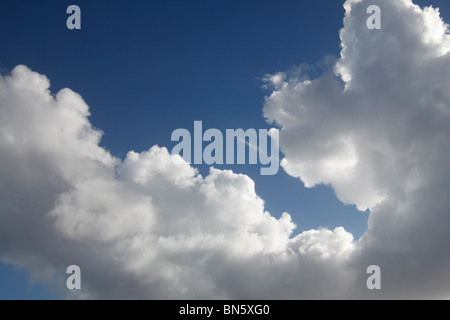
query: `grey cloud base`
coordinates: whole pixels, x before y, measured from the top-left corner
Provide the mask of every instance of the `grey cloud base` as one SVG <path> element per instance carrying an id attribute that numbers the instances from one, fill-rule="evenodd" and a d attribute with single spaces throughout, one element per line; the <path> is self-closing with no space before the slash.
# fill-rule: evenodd
<path id="1" fill-rule="evenodd" d="M 30 271 L 34 279 L 47 284 L 62 298 L 229 298 L 242 299 L 377 298 L 450 298 L 450 256 L 446 247 L 449 240 L 449 128 L 450 42 L 445 25 L 435 10 L 418 8 L 409 1 L 381 1 L 347 1 L 344 27 L 341 31 L 342 55 L 335 65 L 335 73 L 308 82 L 282 73 L 271 77 L 274 93 L 267 99 L 264 109 L 266 117 L 280 125 L 280 147 L 286 157 L 281 163 L 286 172 L 301 179 L 308 188 L 320 183 L 331 184 L 340 200 L 371 211 L 368 230 L 358 242 L 342 228 L 310 230 L 292 238 L 295 226 L 287 212 L 277 219 L 265 210 L 263 200 L 255 193 L 254 182 L 247 176 L 214 169 L 205 178 L 179 157 L 158 146 L 141 153 L 129 152 L 125 160 L 117 159 L 99 145 L 101 133 L 90 125 L 88 107 L 79 95 L 67 88 L 52 96 L 49 79 L 23 66 L 17 66 L 9 75 L 0 77 L 0 254 L 3 260 Z M 363 28 L 367 16 L 364 9 L 371 4 L 381 5 L 384 28 L 373 33 Z M 65 286 L 65 267 L 78 264 L 82 271 L 82 291 L 70 293 Z M 366 267 L 378 264 L 382 271 L 382 291 L 369 291 L 366 287 Z"/>

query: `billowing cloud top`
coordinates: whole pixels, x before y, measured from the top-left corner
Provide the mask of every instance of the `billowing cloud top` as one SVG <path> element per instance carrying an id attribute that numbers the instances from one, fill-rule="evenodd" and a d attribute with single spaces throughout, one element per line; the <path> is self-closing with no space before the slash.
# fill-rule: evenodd
<path id="1" fill-rule="evenodd" d="M 449 255 L 444 248 L 449 239 L 450 215 L 449 202 L 445 194 L 449 193 L 450 109 L 450 36 L 447 32 L 448 26 L 440 18 L 438 9 L 429 8 L 421 9 L 408 0 L 395 1 L 346 1 L 344 27 L 340 33 L 342 49 L 340 58 L 334 65 L 334 71 L 315 80 L 305 80 L 285 73 L 269 79 L 275 90 L 266 101 L 264 113 L 269 121 L 278 123 L 282 128 L 280 135 L 281 149 L 286 156 L 281 165 L 290 175 L 300 178 L 308 188 L 321 183 L 332 185 L 339 199 L 345 203 L 354 204 L 361 210 L 370 209 L 369 229 L 359 242 L 361 258 L 381 265 L 392 272 L 386 285 L 393 281 L 391 290 L 383 290 L 385 297 L 396 294 L 405 294 L 405 287 L 416 288 L 408 295 L 417 297 L 438 296 L 443 292 L 449 293 L 445 286 L 433 288 L 439 278 L 448 285 L 445 275 L 449 270 Z M 366 27 L 367 7 L 374 4 L 381 8 L 382 29 L 372 31 Z M 439 269 L 438 274 L 430 275 Z"/>
<path id="2" fill-rule="evenodd" d="M 450 237 L 449 183 L 450 119 L 450 41 L 447 30 L 436 9 L 421 9 L 408 1 L 380 1 L 346 1 L 344 27 L 341 31 L 342 53 L 332 72 L 312 81 L 282 72 L 267 78 L 275 89 L 263 108 L 268 121 L 279 123 L 281 148 L 285 156 L 281 166 L 291 175 L 300 178 L 308 188 L 320 183 L 331 184 L 340 200 L 371 210 L 368 230 L 358 242 L 342 228 L 310 230 L 292 238 L 295 226 L 287 212 L 277 220 L 265 210 L 263 200 L 255 193 L 254 182 L 247 176 L 212 168 L 205 178 L 177 155 L 171 156 L 166 149 L 156 146 L 143 153 L 129 152 L 123 162 L 98 145 L 102 134 L 90 125 L 88 107 L 79 95 L 66 88 L 52 96 L 49 79 L 23 66 L 17 66 L 10 74 L 0 77 L 0 250 L 2 259 L 30 271 L 35 279 L 46 283 L 62 296 L 84 298 L 388 298 L 450 298 L 450 256 L 446 247 Z M 80 265 L 83 276 L 83 291 L 76 293 L 65 290 L 65 268 L 72 264 Z M 374 292 L 366 289 L 366 267 L 373 264 L 380 265 L 382 272 L 382 290 Z M 366 7 L 377 3 L 382 11 L 382 30 L 366 29 Z"/>

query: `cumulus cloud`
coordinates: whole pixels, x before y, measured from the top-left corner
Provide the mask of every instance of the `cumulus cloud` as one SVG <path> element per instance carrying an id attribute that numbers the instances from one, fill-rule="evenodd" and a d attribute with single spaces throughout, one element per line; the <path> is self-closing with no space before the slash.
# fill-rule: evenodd
<path id="1" fill-rule="evenodd" d="M 85 298 L 297 298 L 448 297 L 450 261 L 446 248 L 449 238 L 448 161 L 449 147 L 449 40 L 446 26 L 435 9 L 421 9 L 408 1 L 360 1 L 345 2 L 346 14 L 341 32 L 342 54 L 332 72 L 314 80 L 284 72 L 265 78 L 275 89 L 264 105 L 265 117 L 281 126 L 280 145 L 285 155 L 282 166 L 290 174 L 301 179 L 307 188 L 322 183 L 331 185 L 341 201 L 371 210 L 368 232 L 357 242 L 344 228 L 308 230 L 292 238 L 295 225 L 287 212 L 276 218 L 265 210 L 263 201 L 255 192 L 254 182 L 248 176 L 211 168 L 209 175 L 203 177 L 177 155 L 170 155 L 165 147 L 154 146 L 143 153 L 129 152 L 124 160 L 116 158 L 98 144 L 102 133 L 90 125 L 88 107 L 81 96 L 66 88 L 52 95 L 48 78 L 19 65 L 8 75 L 0 76 L 0 255 L 3 260 L 30 271 L 34 279 L 45 283 L 62 297 Z M 65 288 L 65 267 L 78 264 L 82 271 L 82 292 L 73 293 Z M 380 265 L 382 272 L 382 291 L 372 292 L 366 289 L 366 267 L 372 264 Z M 377 3 L 382 9 L 382 30 L 366 30 L 366 7 Z"/>
<path id="2" fill-rule="evenodd" d="M 354 263 L 378 263 L 385 273 L 384 297 L 399 295 L 422 297 L 435 297 L 444 292 L 448 295 L 448 274 L 450 267 L 446 244 L 450 239 L 450 203 L 443 195 L 449 193 L 450 109 L 450 37 L 447 26 L 440 17 L 439 10 L 431 7 L 421 9 L 409 0 L 395 1 L 346 1 L 344 27 L 340 33 L 342 49 L 340 57 L 328 74 L 313 80 L 304 80 L 293 75 L 281 81 L 277 78 L 268 78 L 275 90 L 265 102 L 264 113 L 268 120 L 280 124 L 280 147 L 285 156 L 281 164 L 287 173 L 302 180 L 307 188 L 320 184 L 331 185 L 342 202 L 355 205 L 361 210 L 370 209 L 369 229 L 358 243 L 358 250 L 352 259 Z M 367 18 L 366 8 L 374 4 L 381 8 L 382 30 L 370 30 L 365 27 Z"/>
<path id="3" fill-rule="evenodd" d="M 295 239 L 290 238 L 295 226 L 288 213 L 283 213 L 278 220 L 265 211 L 263 201 L 255 192 L 254 182 L 247 176 L 211 168 L 209 175 L 204 177 L 177 155 L 170 155 L 166 148 L 155 146 L 143 153 L 129 152 L 123 162 L 98 145 L 102 133 L 90 125 L 88 107 L 79 95 L 66 88 L 53 96 L 49 90 L 50 84 L 48 79 L 24 66 L 16 66 L 10 75 L 0 77 L 0 201 L 1 205 L 0 248 L 3 260 L 29 270 L 35 279 L 46 283 L 64 297 L 69 293 L 65 288 L 65 268 L 73 263 L 79 265 L 82 271 L 83 291 L 71 297 L 86 298 L 223 298 L 258 295 L 269 297 L 273 295 L 273 283 L 257 284 L 270 277 L 271 272 L 296 256 L 310 256 L 314 259 L 330 259 L 349 249 L 352 237 L 343 230 L 317 232 L 325 235 L 317 242 L 318 234 L 308 233 Z M 240 278 L 243 274 L 252 273 L 256 268 L 258 277 L 244 290 L 237 290 L 245 282 Z M 327 246 L 335 239 L 348 244 Z M 278 293 L 282 294 L 282 285 L 278 283 Z"/>

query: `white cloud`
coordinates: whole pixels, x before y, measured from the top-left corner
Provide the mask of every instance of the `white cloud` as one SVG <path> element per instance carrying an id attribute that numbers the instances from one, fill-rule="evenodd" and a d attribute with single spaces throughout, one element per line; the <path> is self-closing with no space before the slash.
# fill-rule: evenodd
<path id="1" fill-rule="evenodd" d="M 18 66 L 7 76 L 0 78 L 0 148 L 1 204 L 1 251 L 4 259 L 26 268 L 36 276 L 52 283 L 50 273 L 59 274 L 57 287 L 64 292 L 63 272 L 68 264 L 78 264 L 82 268 L 85 287 L 90 297 L 157 297 L 226 296 L 208 274 L 216 270 L 220 265 L 248 259 L 256 255 L 279 254 L 285 250 L 294 226 L 288 213 L 277 220 L 264 210 L 264 202 L 255 194 L 253 181 L 246 176 L 213 169 L 205 179 L 176 155 L 171 156 L 166 149 L 155 146 L 143 153 L 129 152 L 123 163 L 98 145 L 101 135 L 88 121 L 88 108 L 80 96 L 66 88 L 54 96 L 49 92 L 49 80 L 23 66 Z M 195 277 L 204 281 L 198 283 L 192 282 Z"/>
<path id="2" fill-rule="evenodd" d="M 286 158 L 282 160 L 282 166 L 288 174 L 301 179 L 308 188 L 322 183 L 331 185 L 342 202 L 356 205 L 360 210 L 370 209 L 369 230 L 356 245 L 358 249 L 352 258 L 354 264 L 379 264 L 384 271 L 385 283 L 382 296 L 439 297 L 444 292 L 448 292 L 448 281 L 445 275 L 450 269 L 450 256 L 446 252 L 446 244 L 450 239 L 449 201 L 443 195 L 449 193 L 450 109 L 450 36 L 446 33 L 448 26 L 441 20 L 438 9 L 428 8 L 422 9 L 408 0 L 398 1 L 347 1 L 344 27 L 340 33 L 342 44 L 341 58 L 337 62 L 332 72 L 312 81 L 303 81 L 294 76 L 273 83 L 274 91 L 266 101 L 264 113 L 268 120 L 278 123 L 282 128 L 280 132 L 280 147 Z M 382 30 L 370 30 L 365 27 L 367 6 L 374 4 L 381 8 Z"/>
<path id="3" fill-rule="evenodd" d="M 170 155 L 167 149 L 156 146 L 143 153 L 129 152 L 124 162 L 115 158 L 98 145 L 101 135 L 88 121 L 88 107 L 79 95 L 65 88 L 53 97 L 50 92 L 48 78 L 19 65 L 7 76 L 0 78 L 0 165 L 0 200 L 1 205 L 0 248 L 3 260 L 29 270 L 34 278 L 46 283 L 63 296 L 67 295 L 64 271 L 68 265 L 78 264 L 82 271 L 83 290 L 77 298 L 207 298 L 307 296 L 298 289 L 306 283 L 313 287 L 310 276 L 315 273 L 315 279 L 330 278 L 334 283 L 335 271 L 332 265 L 316 269 L 314 263 L 345 260 L 354 247 L 351 235 L 342 229 L 310 231 L 291 239 L 295 226 L 288 213 L 283 213 L 278 220 L 265 211 L 263 201 L 255 192 L 254 182 L 247 176 L 211 168 L 209 176 L 203 177 L 177 155 Z M 302 276 L 294 275 L 300 269 L 311 270 Z M 293 282 L 294 286 L 286 290 L 285 284 Z M 280 275 L 280 281 L 272 277 L 274 272 Z"/>
<path id="4" fill-rule="evenodd" d="M 280 144 L 286 158 L 282 164 L 288 173 L 301 179 L 309 187 L 322 183 L 331 184 L 342 201 L 371 209 L 368 232 L 357 242 L 344 228 L 309 230 L 291 238 L 295 226 L 287 212 L 277 219 L 266 212 L 263 200 L 255 193 L 254 182 L 247 176 L 214 169 L 204 178 L 177 155 L 171 156 L 166 149 L 156 146 L 143 153 L 129 152 L 124 162 L 116 158 L 98 144 L 102 134 L 90 125 L 88 107 L 79 95 L 67 88 L 52 96 L 48 79 L 24 66 L 17 66 L 10 75 L 0 77 L 0 254 L 2 259 L 30 271 L 35 279 L 46 283 L 63 296 L 72 296 L 65 288 L 65 268 L 73 263 L 81 266 L 83 289 L 78 298 L 285 298 L 448 297 L 450 258 L 446 248 L 449 238 L 449 110 L 450 95 L 449 42 L 445 27 L 434 9 L 421 10 L 407 1 L 370 1 L 382 8 L 382 30 L 365 30 L 367 1 L 346 1 L 346 15 L 341 35 L 343 50 L 335 68 L 345 82 L 331 74 L 312 80 L 305 81 L 282 72 L 267 78 L 276 89 L 266 102 L 264 111 L 267 118 L 281 125 Z M 382 292 L 369 292 L 366 288 L 366 267 L 377 263 L 382 269 Z"/>

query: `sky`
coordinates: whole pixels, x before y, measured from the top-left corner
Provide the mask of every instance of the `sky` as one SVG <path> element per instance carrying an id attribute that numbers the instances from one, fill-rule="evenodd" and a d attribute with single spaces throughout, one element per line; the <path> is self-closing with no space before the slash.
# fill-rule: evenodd
<path id="1" fill-rule="evenodd" d="M 450 298 L 450 257 L 446 248 L 450 235 L 448 160 L 450 127 L 450 38 L 445 21 L 450 21 L 450 5 L 445 1 L 376 0 L 262 1 L 94 1 L 3 1 L 0 14 L 0 299 L 205 298 L 245 299 L 372 298 Z M 172 131 L 184 127 L 193 134 L 194 121 L 202 121 L 204 129 L 279 129 L 281 167 L 275 176 L 260 175 L 260 165 L 193 165 L 178 162 L 170 153 L 176 142 L 171 141 Z M 66 268 L 74 263 L 82 269 L 82 290 L 73 292 L 66 289 Z M 366 289 L 366 267 L 379 264 L 383 283 L 381 291 Z M 81 8 L 81 30 L 68 30 L 66 7 L 74 4 Z M 366 25 L 368 5 L 381 7 L 381 30 L 369 30 Z"/>

